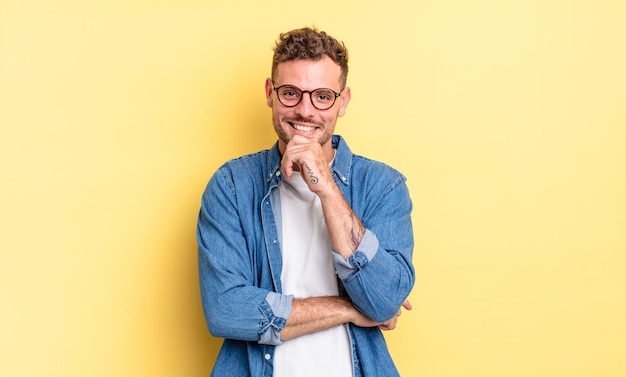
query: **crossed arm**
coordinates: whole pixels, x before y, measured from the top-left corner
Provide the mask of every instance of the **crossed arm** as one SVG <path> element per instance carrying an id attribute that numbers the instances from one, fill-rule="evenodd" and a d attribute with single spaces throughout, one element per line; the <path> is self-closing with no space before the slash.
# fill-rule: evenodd
<path id="1" fill-rule="evenodd" d="M 312 297 L 303 299 L 294 299 L 292 303 L 292 309 L 291 314 L 287 320 L 286 325 L 280 333 L 281 340 L 287 340 L 326 329 L 346 323 L 351 323 L 361 327 L 373 327 L 377 326 L 383 330 L 391 330 L 395 329 L 398 318 L 401 314 L 401 308 L 396 315 L 387 321 L 382 323 L 377 322 L 367 317 L 356 309 L 354 307 L 348 298 L 340 297 Z M 412 309 L 410 302 L 406 299 L 402 305 L 407 311 Z"/>

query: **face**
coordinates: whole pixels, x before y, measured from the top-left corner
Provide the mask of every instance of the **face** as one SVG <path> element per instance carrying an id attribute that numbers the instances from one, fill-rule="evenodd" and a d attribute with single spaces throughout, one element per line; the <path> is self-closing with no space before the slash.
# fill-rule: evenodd
<path id="1" fill-rule="evenodd" d="M 347 86 L 332 107 L 326 110 L 317 110 L 311 102 L 309 93 L 304 93 L 300 103 L 294 107 L 286 107 L 279 102 L 276 91 L 272 90 L 272 81 L 267 78 L 265 86 L 267 105 L 272 108 L 273 125 L 279 139 L 278 143 L 280 152 L 284 153 L 286 145 L 294 135 L 300 135 L 317 142 L 321 145 L 329 162 L 334 154 L 332 147 L 332 137 L 336 124 L 337 118 L 344 115 L 350 98 L 350 90 Z M 340 66 L 327 57 L 318 61 L 302 60 L 295 60 L 281 63 L 277 66 L 277 70 L 274 82 L 274 88 L 286 84 L 310 91 L 320 88 L 329 88 L 338 93 L 342 90 L 340 84 L 341 71 Z"/>

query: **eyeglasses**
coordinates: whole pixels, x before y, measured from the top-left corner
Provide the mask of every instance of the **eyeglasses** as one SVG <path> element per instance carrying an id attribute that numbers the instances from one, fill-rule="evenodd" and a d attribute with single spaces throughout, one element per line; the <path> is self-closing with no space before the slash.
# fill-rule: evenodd
<path id="1" fill-rule="evenodd" d="M 310 91 L 305 91 L 291 85 L 282 85 L 278 87 L 273 87 L 273 90 L 276 91 L 279 102 L 286 107 L 295 107 L 301 102 L 304 93 L 309 93 L 311 102 L 314 107 L 319 110 L 326 110 L 332 107 L 338 97 L 342 95 L 331 89 L 325 88 L 320 88 Z"/>

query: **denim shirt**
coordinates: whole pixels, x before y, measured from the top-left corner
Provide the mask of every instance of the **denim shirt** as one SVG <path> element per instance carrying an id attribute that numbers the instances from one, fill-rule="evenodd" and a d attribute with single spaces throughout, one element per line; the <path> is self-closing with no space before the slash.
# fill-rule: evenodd
<path id="1" fill-rule="evenodd" d="M 225 338 L 213 369 L 212 376 L 245 376 L 272 377 L 274 347 L 281 343 L 280 334 L 291 311 L 292 296 L 282 294 L 281 279 L 282 260 L 281 251 L 281 219 L 279 189 L 283 176 L 280 169 L 281 156 L 276 143 L 272 149 L 234 159 L 221 166 L 210 180 L 203 195 L 197 229 L 199 249 L 199 271 L 202 305 L 210 333 L 214 336 Z M 349 296 L 357 309 L 373 320 L 383 322 L 394 317 L 414 285 L 414 270 L 412 265 L 413 237 L 411 218 L 412 204 L 404 176 L 387 165 L 353 154 L 340 136 L 334 135 L 332 140 L 336 155 L 331 169 L 334 180 L 366 231 L 355 253 L 346 260 L 332 251 L 341 294 Z M 354 376 L 399 376 L 389 353 L 381 330 L 377 327 L 365 328 L 347 324 L 353 352 Z"/>

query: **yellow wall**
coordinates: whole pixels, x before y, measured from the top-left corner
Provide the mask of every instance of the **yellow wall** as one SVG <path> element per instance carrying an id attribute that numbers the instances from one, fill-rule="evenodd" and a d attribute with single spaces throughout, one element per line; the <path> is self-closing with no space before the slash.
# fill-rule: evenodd
<path id="1" fill-rule="evenodd" d="M 214 169 L 226 159 L 271 146 L 274 140 L 262 84 L 269 73 L 272 43 L 280 31 L 314 24 L 345 41 L 350 49 L 352 101 L 338 128 L 355 151 L 388 162 L 407 174 L 414 201 L 416 286 L 411 296 L 415 310 L 402 315 L 398 330 L 386 334 L 403 376 L 533 376 L 626 376 L 626 5 L 620 0 L 343 1 L 291 2 L 168 0 L 0 1 L 0 247 L 1 253 L 0 376 L 207 376 L 220 343 L 208 335 L 201 312 L 196 272 L 195 224 L 201 192 Z"/>

